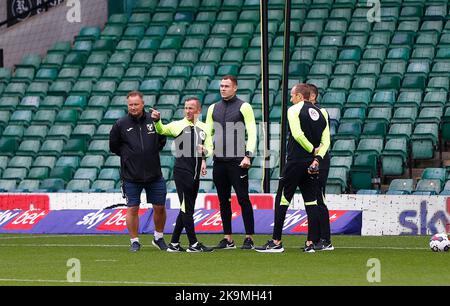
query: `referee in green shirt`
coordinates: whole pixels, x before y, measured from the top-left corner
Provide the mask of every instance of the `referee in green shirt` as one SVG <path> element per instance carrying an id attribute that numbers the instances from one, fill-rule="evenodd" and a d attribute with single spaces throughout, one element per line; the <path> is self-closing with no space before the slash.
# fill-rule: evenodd
<path id="1" fill-rule="evenodd" d="M 199 99 L 195 97 L 191 97 L 186 99 L 184 108 L 185 118 L 181 120 L 172 122 L 166 125 L 161 122 L 159 112 L 154 109 L 151 115 L 155 122 L 155 129 L 158 134 L 175 138 L 176 161 L 175 162 L 173 175 L 181 206 L 180 212 L 177 218 L 171 241 L 167 249 L 168 252 L 179 252 L 184 251 L 180 244 L 180 237 L 184 227 L 189 241 L 189 246 L 186 252 L 212 252 L 213 248 L 208 247 L 198 242 L 196 237 L 193 216 L 195 206 L 195 202 L 198 194 L 200 178 L 200 174 L 206 175 L 206 157 L 212 154 L 212 142 L 211 137 L 205 124 L 197 119 L 201 113 L 201 105 Z"/>
<path id="2" fill-rule="evenodd" d="M 304 201 L 308 222 L 308 235 L 313 242 L 310 247 L 305 248 L 304 252 L 315 252 L 314 246 L 320 242 L 320 223 L 317 197 L 319 185 L 318 180 L 319 166 L 330 145 L 330 136 L 327 112 L 318 108 L 309 101 L 309 86 L 301 83 L 294 86 L 291 91 L 291 101 L 294 105 L 288 109 L 288 120 L 290 133 L 287 150 L 287 161 L 280 178 L 279 185 L 275 201 L 275 219 L 272 239 L 261 247 L 255 249 L 259 252 L 284 252 L 281 240 L 283 225 L 288 208 L 298 186 L 299 187 Z"/>

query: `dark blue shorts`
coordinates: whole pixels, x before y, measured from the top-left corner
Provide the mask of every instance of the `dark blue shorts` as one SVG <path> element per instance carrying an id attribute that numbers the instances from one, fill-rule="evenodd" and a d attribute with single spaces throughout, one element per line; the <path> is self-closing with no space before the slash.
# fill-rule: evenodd
<path id="1" fill-rule="evenodd" d="M 127 206 L 131 207 L 134 206 L 139 206 L 141 202 L 140 197 L 143 190 L 145 190 L 147 199 L 147 203 L 151 203 L 153 205 L 165 205 L 167 192 L 166 183 L 163 177 L 151 183 L 135 183 L 131 182 L 123 181 L 122 189 L 125 196 L 127 202 Z"/>

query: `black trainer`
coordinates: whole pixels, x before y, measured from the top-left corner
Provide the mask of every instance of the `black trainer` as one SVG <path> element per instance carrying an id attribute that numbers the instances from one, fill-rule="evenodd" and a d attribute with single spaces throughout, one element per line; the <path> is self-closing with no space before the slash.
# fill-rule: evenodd
<path id="1" fill-rule="evenodd" d="M 181 246 L 178 242 L 178 244 L 169 243 L 168 247 L 167 248 L 167 252 L 185 252 L 185 249 L 181 247 Z"/>
<path id="2" fill-rule="evenodd" d="M 331 243 L 331 241 L 328 241 L 324 239 L 321 239 L 318 243 L 314 245 L 314 249 L 318 251 L 333 251 L 334 249 L 334 247 Z"/>
<path id="3" fill-rule="evenodd" d="M 315 245 L 312 243 L 308 245 L 307 245 L 305 241 L 305 245 L 303 249 L 303 252 L 310 253 L 314 253 L 315 251 Z"/>
<path id="4" fill-rule="evenodd" d="M 266 244 L 260 247 L 254 247 L 255 251 L 259 252 L 274 253 L 279 253 L 284 252 L 284 249 L 281 242 L 278 245 L 273 242 L 273 240 L 269 240 Z"/>
<path id="5" fill-rule="evenodd" d="M 216 249 L 236 249 L 236 245 L 235 245 L 234 241 L 229 241 L 225 238 L 223 238 L 215 248 Z"/>
<path id="6" fill-rule="evenodd" d="M 140 251 L 141 247 L 141 244 L 138 242 L 136 241 L 132 243 L 129 250 L 131 251 L 129 252 L 136 252 Z"/>
<path id="7" fill-rule="evenodd" d="M 214 250 L 213 248 L 205 246 L 202 243 L 198 242 L 194 245 L 191 245 L 187 250 L 187 252 L 213 252 Z"/>
<path id="8" fill-rule="evenodd" d="M 164 240 L 164 238 L 161 238 L 157 240 L 154 239 L 152 240 L 152 244 L 159 249 L 163 251 L 166 251 L 168 247 L 167 246 L 167 245 Z"/>
<path id="9" fill-rule="evenodd" d="M 246 238 L 245 238 L 242 246 L 241 249 L 254 249 L 254 243 L 252 239 L 248 237 Z"/>

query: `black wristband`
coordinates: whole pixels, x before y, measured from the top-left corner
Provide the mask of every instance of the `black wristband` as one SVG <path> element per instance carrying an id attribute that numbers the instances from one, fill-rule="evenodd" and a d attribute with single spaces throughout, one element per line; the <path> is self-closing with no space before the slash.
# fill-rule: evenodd
<path id="1" fill-rule="evenodd" d="M 248 151 L 245 152 L 245 157 L 252 158 L 253 155 L 252 152 Z"/>

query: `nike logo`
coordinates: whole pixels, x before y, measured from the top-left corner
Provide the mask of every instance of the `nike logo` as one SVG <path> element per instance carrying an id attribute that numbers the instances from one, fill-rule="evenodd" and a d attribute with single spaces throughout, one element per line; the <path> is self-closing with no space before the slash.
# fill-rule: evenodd
<path id="1" fill-rule="evenodd" d="M 132 126 L 131 128 L 129 128 L 128 127 L 127 132 L 131 132 L 129 131 L 133 130 Z"/>
<path id="2" fill-rule="evenodd" d="M 241 179 L 245 178 L 247 175 L 243 175 L 245 176 L 240 176 Z"/>

